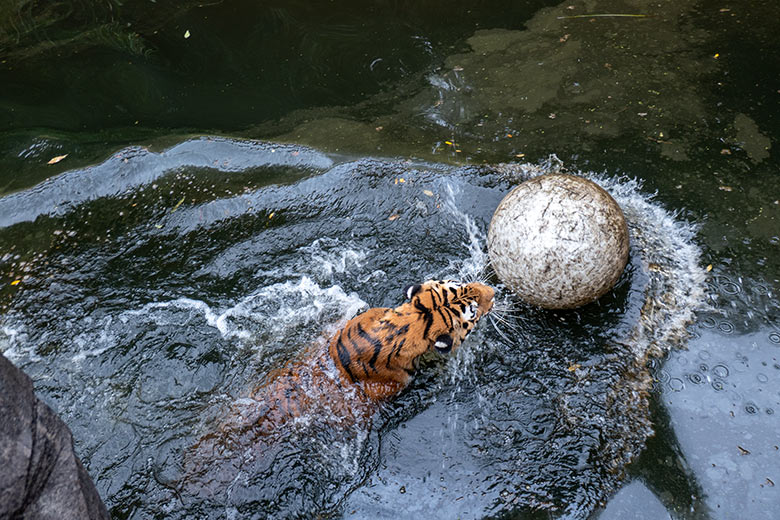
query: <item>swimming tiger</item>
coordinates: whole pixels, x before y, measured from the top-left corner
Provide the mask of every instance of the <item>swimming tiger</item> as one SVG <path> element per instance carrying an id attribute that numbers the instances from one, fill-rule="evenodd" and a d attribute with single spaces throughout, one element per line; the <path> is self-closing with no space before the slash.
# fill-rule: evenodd
<path id="1" fill-rule="evenodd" d="M 284 431 L 282 426 L 299 419 L 304 422 L 314 417 L 331 426 L 350 427 L 360 423 L 364 426 L 379 403 L 399 393 L 409 382 L 421 355 L 431 351 L 446 353 L 458 348 L 480 319 L 493 309 L 494 289 L 478 282 L 465 284 L 449 281 L 429 281 L 410 286 L 403 291 L 407 301 L 396 308 L 372 308 L 353 318 L 324 345 L 295 360 L 273 373 L 246 399 L 239 399 L 217 432 L 204 436 L 196 445 L 196 458 L 207 464 L 227 458 L 262 440 L 264 445 L 273 444 Z"/>
<path id="2" fill-rule="evenodd" d="M 380 402 L 400 392 L 409 382 L 420 356 L 430 351 L 448 353 L 459 346 L 480 319 L 491 310 L 494 302 L 494 289 L 480 283 L 461 284 L 453 281 L 430 281 L 409 286 L 403 292 L 408 301 L 395 308 L 372 308 L 353 318 L 331 338 L 326 352 L 322 348 L 313 358 L 293 361 L 270 377 L 270 381 L 256 390 L 253 399 L 260 401 L 269 401 L 268 415 L 259 419 L 273 424 L 287 416 L 297 416 L 309 407 L 311 401 L 323 398 L 333 399 L 332 391 L 352 391 L 361 402 Z M 347 409 L 338 412 L 351 415 Z"/>

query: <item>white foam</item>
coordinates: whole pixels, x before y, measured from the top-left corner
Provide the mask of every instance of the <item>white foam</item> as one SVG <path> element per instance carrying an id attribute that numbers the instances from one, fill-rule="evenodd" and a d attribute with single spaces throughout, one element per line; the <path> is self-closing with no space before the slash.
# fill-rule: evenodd
<path id="1" fill-rule="evenodd" d="M 1 329 L 4 337 L 0 337 L 0 352 L 12 362 L 17 361 L 25 357 L 36 362 L 41 360 L 40 356 L 36 355 L 27 338 L 27 334 L 24 332 L 24 328 L 20 325 L 14 326 L 4 324 Z"/>
<path id="2" fill-rule="evenodd" d="M 653 202 L 653 196 L 641 193 L 641 184 L 635 179 L 609 177 L 601 175 L 591 174 L 591 178 L 609 192 L 622 208 L 628 222 L 633 244 L 640 253 L 645 271 L 650 279 L 640 321 L 636 326 L 633 349 L 638 358 L 644 358 L 649 354 L 657 356 L 671 347 L 678 345 L 687 338 L 687 326 L 693 321 L 695 313 L 706 308 L 706 295 L 705 288 L 706 272 L 701 263 L 701 250 L 695 242 L 696 227 L 664 209 L 659 203 Z"/>
<path id="3" fill-rule="evenodd" d="M 477 280 L 482 278 L 488 263 L 488 256 L 484 246 L 486 239 L 484 234 L 478 227 L 472 217 L 459 209 L 455 200 L 460 188 L 446 181 L 445 196 L 442 207 L 463 226 L 467 234 L 468 240 L 462 244 L 469 253 L 465 259 L 451 260 L 448 270 L 454 268 L 457 272 L 457 279 L 462 281 Z"/>
<path id="4" fill-rule="evenodd" d="M 308 246 L 300 248 L 300 251 L 309 257 L 310 259 L 307 263 L 317 269 L 318 274 L 329 277 L 335 274 L 344 274 L 349 272 L 358 271 L 362 268 L 364 262 L 368 255 L 365 251 L 353 248 L 349 244 L 345 245 L 341 243 L 338 239 L 317 239 Z"/>
<path id="5" fill-rule="evenodd" d="M 320 321 L 325 313 L 335 313 L 339 324 L 344 323 L 367 305 L 356 293 L 346 294 L 339 285 L 323 288 L 307 276 L 303 276 L 297 282 L 291 281 L 275 284 L 258 289 L 232 306 L 223 310 L 214 308 L 203 301 L 184 297 L 165 302 L 156 302 L 147 304 L 140 309 L 123 312 L 122 320 L 126 321 L 129 316 L 146 316 L 159 325 L 183 325 L 192 318 L 192 313 L 183 320 L 175 314 L 161 313 L 156 311 L 171 309 L 188 310 L 204 319 L 207 325 L 217 329 L 223 338 L 244 340 L 251 339 L 254 332 L 261 328 L 281 332 L 292 325 Z"/>
<path id="6" fill-rule="evenodd" d="M 74 339 L 74 343 L 80 350 L 70 358 L 72 362 L 77 363 L 82 361 L 89 357 L 99 356 L 117 344 L 116 336 L 111 331 L 111 327 L 113 320 L 110 315 L 103 320 L 103 328 L 96 333 L 92 332 L 78 334 Z"/>

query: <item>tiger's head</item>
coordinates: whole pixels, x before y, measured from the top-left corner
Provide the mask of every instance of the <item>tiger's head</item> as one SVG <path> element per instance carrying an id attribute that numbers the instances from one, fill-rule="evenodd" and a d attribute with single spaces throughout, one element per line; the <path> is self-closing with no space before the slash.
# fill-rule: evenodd
<path id="1" fill-rule="evenodd" d="M 494 302 L 494 290 L 488 286 L 477 282 L 464 284 L 449 280 L 440 281 L 430 280 L 420 284 L 408 286 L 404 292 L 408 301 L 394 310 L 400 314 L 410 313 L 418 318 L 416 325 L 415 335 L 420 334 L 422 342 L 428 345 L 425 350 L 434 350 L 441 353 L 447 353 L 458 347 L 480 319 L 492 309 Z"/>

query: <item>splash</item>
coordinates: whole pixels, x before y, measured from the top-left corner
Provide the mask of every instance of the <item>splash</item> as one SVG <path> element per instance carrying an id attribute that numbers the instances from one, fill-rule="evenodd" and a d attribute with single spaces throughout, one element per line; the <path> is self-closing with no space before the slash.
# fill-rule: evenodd
<path id="1" fill-rule="evenodd" d="M 608 191 L 622 209 L 629 227 L 632 257 L 641 262 L 641 269 L 651 279 L 646 289 L 641 318 L 636 324 L 633 332 L 620 340 L 631 344 L 631 349 L 638 362 L 645 362 L 649 356 L 659 357 L 675 346 L 680 346 L 688 336 L 687 328 L 697 313 L 707 308 L 705 288 L 706 272 L 701 263 L 701 248 L 695 243 L 696 226 L 681 219 L 678 213 L 668 211 L 650 195 L 644 192 L 640 181 L 626 177 L 616 177 L 598 173 L 580 171 L 575 174 L 592 180 Z M 564 170 L 564 165 L 554 154 L 538 165 L 526 164 L 499 164 L 495 169 L 516 183 L 547 173 L 559 173 Z"/>
<path id="2" fill-rule="evenodd" d="M 297 282 L 289 281 L 260 288 L 227 309 L 216 310 L 204 301 L 181 297 L 171 301 L 150 303 L 137 310 L 125 311 L 119 318 L 124 322 L 141 317 L 155 322 L 158 326 L 185 325 L 195 316 L 200 316 L 208 326 L 217 329 L 223 338 L 250 341 L 256 340 L 258 331 L 262 330 L 267 334 L 281 333 L 292 327 L 323 322 L 334 312 L 338 315 L 334 327 L 341 325 L 368 305 L 356 293 L 346 294 L 340 286 L 322 288 L 309 277 L 303 276 Z"/>

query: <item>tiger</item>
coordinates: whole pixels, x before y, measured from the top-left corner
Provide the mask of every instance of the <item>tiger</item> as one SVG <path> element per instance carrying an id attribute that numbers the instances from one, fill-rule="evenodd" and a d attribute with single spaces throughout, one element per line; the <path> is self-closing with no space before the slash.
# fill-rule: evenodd
<path id="1" fill-rule="evenodd" d="M 308 410 L 312 400 L 333 399 L 333 393 L 351 393 L 361 405 L 380 403 L 399 393 L 408 385 L 422 355 L 431 351 L 446 354 L 458 348 L 480 319 L 493 309 L 495 293 L 491 287 L 477 282 L 463 284 L 448 280 L 429 280 L 423 283 L 407 286 L 404 290 L 406 302 L 396 308 L 372 308 L 354 317 L 330 339 L 327 349 L 321 349 L 308 359 L 295 360 L 271 375 L 267 383 L 256 390 L 251 397 L 256 401 L 270 401 L 266 414 L 258 419 L 272 427 L 284 422 L 286 418 L 295 417 Z M 351 415 L 349 410 L 338 410 L 336 415 Z"/>
<path id="2" fill-rule="evenodd" d="M 446 354 L 458 348 L 480 320 L 493 309 L 495 295 L 494 289 L 480 282 L 460 283 L 450 280 L 429 280 L 421 284 L 410 285 L 404 289 L 405 302 L 394 308 L 371 308 L 351 319 L 326 342 L 270 374 L 249 396 L 234 403 L 232 412 L 222 423 L 218 431 L 205 435 L 195 446 L 196 458 L 207 465 L 262 441 L 266 445 L 284 436 L 284 426 L 303 417 L 317 416 L 330 426 L 353 427 L 358 423 L 365 427 L 379 404 L 400 393 L 409 383 L 422 355 L 431 351 Z"/>

